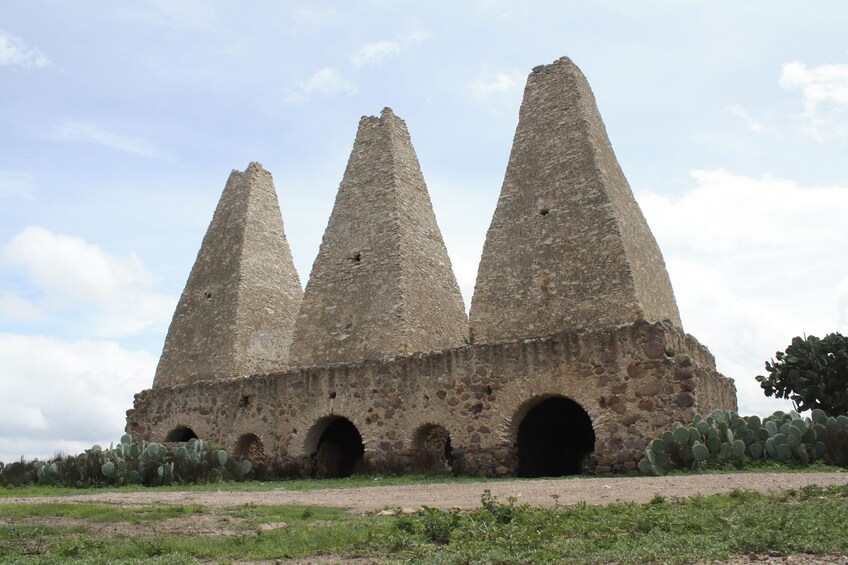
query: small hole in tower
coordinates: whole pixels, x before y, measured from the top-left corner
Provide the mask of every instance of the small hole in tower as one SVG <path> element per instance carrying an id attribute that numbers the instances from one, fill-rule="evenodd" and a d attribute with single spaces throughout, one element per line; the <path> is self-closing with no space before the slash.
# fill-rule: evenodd
<path id="1" fill-rule="evenodd" d="M 545 216 L 549 214 L 550 210 L 549 208 L 542 208 L 539 213 L 541 214 L 539 215 Z"/>
<path id="2" fill-rule="evenodd" d="M 332 399 L 336 398 L 336 391 L 333 391 L 329 392 L 329 398 Z"/>
<path id="3" fill-rule="evenodd" d="M 356 252 L 350 259 L 353 263 L 359 263 L 361 260 L 361 254 L 360 252 Z"/>
<path id="4" fill-rule="evenodd" d="M 242 395 L 239 401 L 239 407 L 245 407 L 249 406 L 250 402 L 250 397 L 247 395 Z"/>
<path id="5" fill-rule="evenodd" d="M 207 299 L 211 299 L 212 297 L 212 293 L 210 292 L 206 292 L 205 294 L 205 298 Z"/>

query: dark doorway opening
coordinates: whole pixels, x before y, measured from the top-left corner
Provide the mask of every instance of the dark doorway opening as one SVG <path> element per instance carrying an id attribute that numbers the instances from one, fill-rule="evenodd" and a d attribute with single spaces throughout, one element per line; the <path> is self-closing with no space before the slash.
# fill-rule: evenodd
<path id="1" fill-rule="evenodd" d="M 450 473 L 453 469 L 453 457 L 451 441 L 449 432 L 443 427 L 438 425 L 429 425 L 421 427 L 416 434 L 414 443 L 415 451 L 415 466 L 421 470 L 439 473 Z"/>
<path id="2" fill-rule="evenodd" d="M 542 401 L 527 413 L 518 428 L 518 477 L 546 477 L 561 476 L 581 473 L 586 457 L 594 451 L 595 435 L 589 415 L 578 403 L 564 397 L 554 397 Z"/>
<path id="3" fill-rule="evenodd" d="M 353 474 L 357 465 L 362 459 L 364 452 L 364 447 L 361 436 L 354 424 L 344 418 L 337 418 L 330 423 L 321 435 L 315 455 L 314 475 L 318 478 L 336 478 L 347 477 Z"/>
<path id="4" fill-rule="evenodd" d="M 237 441 L 234 454 L 239 457 L 250 461 L 255 474 L 259 474 L 265 471 L 265 455 L 263 443 L 259 437 L 252 433 L 248 433 L 241 436 Z"/>
<path id="5" fill-rule="evenodd" d="M 198 439 L 198 437 L 192 429 L 185 426 L 178 426 L 168 433 L 165 439 L 166 442 L 186 442 L 192 439 Z"/>

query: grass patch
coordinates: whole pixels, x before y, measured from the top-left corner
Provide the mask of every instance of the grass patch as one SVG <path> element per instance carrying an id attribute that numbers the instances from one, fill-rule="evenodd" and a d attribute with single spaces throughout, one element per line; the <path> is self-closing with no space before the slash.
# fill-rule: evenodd
<path id="1" fill-rule="evenodd" d="M 447 513 L 429 510 L 422 516 L 398 518 L 395 525 L 395 550 L 408 561 L 439 564 L 486 563 L 595 562 L 676 563 L 698 560 L 723 560 L 732 555 L 778 551 L 785 554 L 845 554 L 848 550 L 848 486 L 826 488 L 811 487 L 774 496 L 739 490 L 729 494 L 670 501 L 659 495 L 647 504 L 580 505 L 564 508 L 536 509 L 484 498 L 482 507 L 468 516 L 449 517 Z"/>
<path id="2" fill-rule="evenodd" d="M 574 562 L 682 563 L 700 560 L 724 560 L 731 556 L 778 551 L 784 554 L 848 554 L 848 486 L 823 488 L 811 486 L 770 496 L 740 489 L 724 494 L 671 500 L 658 494 L 647 504 L 577 505 L 541 509 L 517 504 L 515 499 L 500 501 L 485 491 L 479 508 L 465 515 L 426 508 L 413 516 L 353 516 L 335 508 L 244 505 L 224 508 L 151 504 L 127 508 L 98 504 L 15 504 L 0 508 L 0 563 L 181 563 L 309 557 L 329 553 L 345 557 L 370 556 L 385 562 L 431 563 L 436 564 Z M 43 522 L 58 515 L 84 522 L 85 528 L 43 528 Z M 131 532 L 103 534 L 103 523 L 128 523 Z M 220 526 L 218 533 L 191 531 L 192 523 L 199 520 Z M 26 555 L 25 546 L 40 546 L 40 552 Z M 262 527 L 274 523 L 274 530 Z"/>
<path id="3" fill-rule="evenodd" d="M 67 496 L 98 492 L 213 492 L 221 491 L 256 492 L 279 490 L 307 491 L 332 488 L 353 488 L 377 486 L 399 486 L 425 484 L 484 482 L 504 480 L 465 476 L 413 474 L 409 475 L 383 477 L 374 475 L 332 479 L 290 479 L 274 481 L 221 482 L 202 484 L 148 487 L 137 485 L 114 486 L 98 488 L 76 488 L 35 485 L 0 487 L 0 498 L 44 496 Z"/>
<path id="4" fill-rule="evenodd" d="M 108 504 L 40 503 L 35 504 L 6 504 L 0 505 L 0 520 L 17 521 L 28 518 L 69 518 L 80 519 L 95 523 L 132 522 L 130 523 L 152 522 L 204 512 L 206 508 L 198 505 L 188 506 L 175 505 L 124 507 Z"/>

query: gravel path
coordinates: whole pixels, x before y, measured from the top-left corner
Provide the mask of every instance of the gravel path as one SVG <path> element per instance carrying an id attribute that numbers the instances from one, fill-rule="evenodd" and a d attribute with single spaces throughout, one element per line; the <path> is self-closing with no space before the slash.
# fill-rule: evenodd
<path id="1" fill-rule="evenodd" d="M 79 502 L 105 502 L 121 504 L 162 503 L 232 506 L 250 503 L 258 505 L 313 505 L 345 508 L 357 513 L 368 513 L 390 508 L 418 509 L 422 506 L 466 510 L 478 507 L 483 490 L 488 489 L 502 501 L 513 495 L 519 502 L 539 506 L 566 505 L 584 502 L 591 504 L 605 504 L 615 502 L 648 502 L 657 492 L 668 498 L 728 492 L 737 488 L 765 492 L 798 489 L 808 485 L 830 486 L 848 484 L 848 472 L 827 473 L 742 473 L 661 477 L 625 477 L 519 480 L 490 482 L 368 487 L 303 491 L 278 489 L 261 492 L 114 492 L 56 497 L 34 497 L 0 498 L 0 503 Z"/>

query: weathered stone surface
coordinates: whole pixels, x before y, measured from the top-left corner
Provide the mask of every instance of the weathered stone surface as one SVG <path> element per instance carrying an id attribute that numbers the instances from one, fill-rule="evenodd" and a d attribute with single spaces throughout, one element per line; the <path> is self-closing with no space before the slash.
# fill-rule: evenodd
<path id="1" fill-rule="evenodd" d="M 471 312 L 477 340 L 468 339 L 463 306 L 406 127 L 388 108 L 377 118 L 363 118 L 297 321 L 287 369 L 286 356 L 300 290 L 283 233 L 270 175 L 254 164 L 230 177 L 173 321 L 153 388 L 137 394 L 127 418 L 127 431 L 144 440 L 176 439 L 188 429 L 237 453 L 256 451 L 280 474 L 363 469 L 412 470 L 423 462 L 462 473 L 499 476 L 527 473 L 550 453 L 568 456 L 570 473 L 579 471 L 588 453 L 595 452 L 598 473 L 633 471 L 649 440 L 676 421 L 691 421 L 695 413 L 737 409 L 734 382 L 716 372 L 714 357 L 695 338 L 683 332 L 661 256 L 615 160 L 586 80 L 567 58 L 534 70 L 528 82 L 509 167 L 485 248 Z"/>
<path id="2" fill-rule="evenodd" d="M 286 366 L 293 328 L 302 297 L 302 290 L 287 241 L 272 177 L 259 163 L 251 163 L 244 172 L 232 171 L 204 239 L 171 323 L 157 369 L 153 386 L 162 387 L 204 380 L 229 378 L 283 370 Z"/>
<path id="3" fill-rule="evenodd" d="M 233 451 L 245 434 L 255 434 L 268 454 L 275 454 L 279 468 L 308 459 L 317 447 L 318 430 L 328 417 L 344 417 L 354 424 L 362 436 L 366 459 L 373 462 L 397 461 L 401 467 L 413 468 L 417 436 L 436 425 L 447 431 L 455 454 L 462 454 L 465 472 L 488 476 L 514 475 L 517 464 L 516 443 L 519 426 L 528 409 L 547 398 L 564 396 L 577 402 L 590 417 L 596 437 L 595 452 L 600 466 L 623 469 L 627 461 L 638 462 L 646 443 L 674 421 L 691 421 L 692 409 L 705 414 L 715 409 L 736 410 L 734 382 L 716 372 L 714 366 L 698 361 L 694 378 L 683 382 L 672 377 L 677 366 L 671 357 L 656 361 L 645 356 L 642 346 L 645 339 L 659 339 L 668 344 L 689 343 L 688 354 L 697 360 L 708 360 L 707 349 L 669 323 L 637 323 L 608 330 L 556 333 L 543 338 L 467 346 L 429 354 L 416 354 L 385 361 L 367 361 L 340 366 L 293 369 L 286 372 L 218 382 L 202 382 L 148 390 L 136 395 L 134 409 L 128 412 L 127 431 L 139 439 L 161 442 L 176 426 L 190 427 L 195 433 Z M 619 344 L 619 358 L 608 366 L 611 373 L 626 374 L 627 366 L 642 365 L 652 382 L 670 384 L 669 392 L 653 387 L 651 398 L 641 397 L 636 386 L 613 394 L 611 380 L 602 385 L 594 370 L 594 360 L 603 357 L 611 339 Z M 479 399 L 465 398 L 460 373 L 472 374 L 478 365 L 487 365 L 491 386 L 499 392 Z M 545 369 L 535 370 L 539 358 L 547 361 Z M 691 391 L 681 387 L 685 383 L 696 383 Z"/>
<path id="4" fill-rule="evenodd" d="M 405 123 L 386 107 L 380 117 L 362 117 L 355 142 L 317 258 L 313 266 L 296 326 L 291 358 L 293 366 L 309 366 L 374 359 L 417 352 L 428 352 L 462 345 L 467 337 L 467 319 L 464 305 Z"/>
<path id="5" fill-rule="evenodd" d="M 543 335 L 556 331 L 616 326 L 643 318 L 650 321 L 668 319 L 680 327 L 680 318 L 663 258 L 615 157 L 588 83 L 578 68 L 566 57 L 552 64 L 535 68 L 528 78 L 510 158 L 497 206 L 486 239 L 469 316 L 472 335 L 480 342 Z"/>

